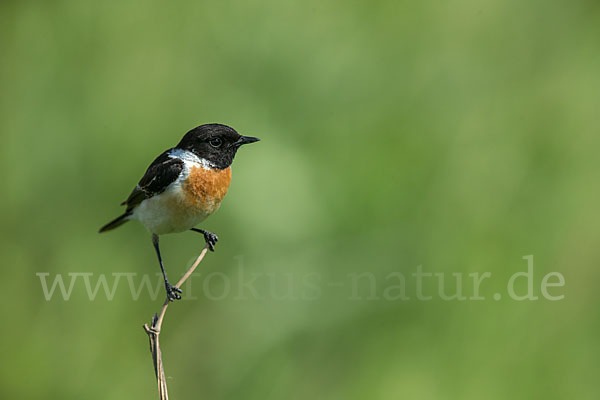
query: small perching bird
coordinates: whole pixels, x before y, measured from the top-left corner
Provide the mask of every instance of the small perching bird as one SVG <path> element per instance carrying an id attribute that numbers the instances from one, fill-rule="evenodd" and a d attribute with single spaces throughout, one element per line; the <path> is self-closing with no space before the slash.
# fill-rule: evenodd
<path id="1" fill-rule="evenodd" d="M 243 145 L 259 141 L 258 138 L 239 135 L 232 127 L 219 124 L 205 124 L 192 129 L 184 136 L 176 147 L 166 150 L 151 163 L 146 172 L 129 196 L 121 205 L 127 206 L 126 211 L 120 216 L 101 228 L 100 233 L 115 229 L 131 219 L 139 220 L 152 235 L 152 241 L 158 257 L 165 284 L 168 300 L 180 299 L 181 290 L 170 284 L 167 278 L 159 247 L 159 235 L 181 232 L 189 230 L 202 233 L 209 248 L 212 252 L 218 239 L 215 234 L 195 227 L 218 209 L 229 187 L 231 179 L 231 165 L 238 149 Z"/>

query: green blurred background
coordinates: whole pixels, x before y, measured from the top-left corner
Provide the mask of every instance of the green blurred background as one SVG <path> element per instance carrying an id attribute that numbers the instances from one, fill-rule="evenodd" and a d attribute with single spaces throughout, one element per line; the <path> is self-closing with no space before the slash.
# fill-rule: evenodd
<path id="1" fill-rule="evenodd" d="M 169 308 L 161 339 L 172 399 L 598 399 L 599 348 L 599 226 L 600 4 L 596 1 L 310 1 L 53 1 L 5 1 L 0 2 L 0 115 L 2 190 L 2 329 L 0 398 L 89 399 L 155 399 L 156 388 L 146 336 L 141 327 L 162 304 L 146 293 L 133 300 L 124 277 L 111 302 L 102 292 L 91 302 L 79 277 L 68 302 L 57 294 L 46 302 L 38 274 L 92 273 L 93 286 L 101 274 L 126 273 L 148 274 L 155 283 L 159 270 L 148 234 L 135 222 L 103 236 L 96 229 L 122 211 L 119 207 L 150 161 L 195 125 L 222 122 L 263 141 L 241 150 L 233 165 L 233 183 L 220 211 L 201 226 L 220 235 L 217 253 L 209 254 L 192 280 L 193 296 Z M 427 272 L 447 273 L 491 272 L 481 289 L 483 301 L 416 300 L 415 283 L 407 278 L 407 301 L 384 298 L 388 274 L 400 272 L 408 278 L 420 264 Z M 565 295 L 563 300 L 512 301 L 505 295 L 509 276 L 527 268 L 523 255 L 535 255 L 534 293 L 539 296 L 541 278 L 552 270 L 564 274 L 566 285 L 550 292 Z M 169 276 L 178 277 L 204 244 L 198 234 L 164 236 L 162 246 Z M 255 292 L 235 290 L 255 276 Z M 436 294 L 437 281 L 427 281 L 424 291 Z M 369 274 L 354 285 L 352 275 Z"/>

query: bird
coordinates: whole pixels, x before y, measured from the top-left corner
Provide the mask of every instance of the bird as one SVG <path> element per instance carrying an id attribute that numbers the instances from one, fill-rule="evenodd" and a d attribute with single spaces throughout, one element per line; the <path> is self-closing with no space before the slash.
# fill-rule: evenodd
<path id="1" fill-rule="evenodd" d="M 208 250 L 213 251 L 218 240 L 218 236 L 206 230 L 195 227 L 218 209 L 229 188 L 231 180 L 231 165 L 238 150 L 241 146 L 259 141 L 259 138 L 240 135 L 234 128 L 221 124 L 213 123 L 201 125 L 187 132 L 176 146 L 165 151 L 153 161 L 126 200 L 120 204 L 127 207 L 124 213 L 99 229 L 100 233 L 112 230 L 131 220 L 137 220 L 151 233 L 152 241 L 160 266 L 164 280 L 168 301 L 181 299 L 182 290 L 169 283 L 160 251 L 159 235 L 192 231 L 203 234 Z"/>

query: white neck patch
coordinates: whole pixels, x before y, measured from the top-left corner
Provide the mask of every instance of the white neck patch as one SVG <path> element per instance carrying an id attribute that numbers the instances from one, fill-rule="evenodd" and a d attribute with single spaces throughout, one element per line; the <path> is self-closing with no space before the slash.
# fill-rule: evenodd
<path id="1" fill-rule="evenodd" d="M 214 164 L 207 160 L 199 157 L 192 152 L 188 150 L 174 149 L 169 152 L 169 157 L 181 159 L 184 162 L 187 169 L 191 168 L 193 166 L 201 166 L 205 169 L 208 170 L 216 168 Z"/>

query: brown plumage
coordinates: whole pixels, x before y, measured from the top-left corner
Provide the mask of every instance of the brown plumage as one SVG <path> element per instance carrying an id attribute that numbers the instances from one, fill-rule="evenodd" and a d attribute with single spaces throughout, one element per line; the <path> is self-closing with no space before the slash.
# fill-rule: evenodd
<path id="1" fill-rule="evenodd" d="M 222 170 L 216 169 L 206 169 L 202 167 L 192 167 L 188 176 L 183 185 L 183 190 L 189 206 L 201 208 L 205 213 L 210 214 L 216 211 L 227 192 L 231 181 L 231 167 Z"/>

